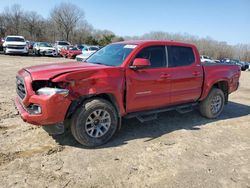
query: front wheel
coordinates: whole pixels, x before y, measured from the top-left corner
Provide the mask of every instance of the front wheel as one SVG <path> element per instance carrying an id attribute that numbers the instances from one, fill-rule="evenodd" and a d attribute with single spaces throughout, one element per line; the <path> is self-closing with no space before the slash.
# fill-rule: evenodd
<path id="1" fill-rule="evenodd" d="M 213 88 L 210 92 L 208 96 L 200 103 L 200 113 L 205 117 L 212 119 L 217 118 L 221 113 L 224 107 L 225 101 L 225 96 L 222 90 L 217 88 Z"/>
<path id="2" fill-rule="evenodd" d="M 104 144 L 110 140 L 116 131 L 118 126 L 118 118 L 117 113 L 115 109 L 111 103 L 103 99 L 92 99 L 84 102 L 82 106 L 75 113 L 72 118 L 71 131 L 75 139 L 80 143 L 85 146 L 90 147 L 96 147 Z"/>

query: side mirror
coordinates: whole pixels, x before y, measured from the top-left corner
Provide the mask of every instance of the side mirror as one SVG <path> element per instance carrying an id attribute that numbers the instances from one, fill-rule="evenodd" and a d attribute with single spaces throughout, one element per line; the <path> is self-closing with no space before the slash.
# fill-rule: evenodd
<path id="1" fill-rule="evenodd" d="M 146 68 L 151 66 L 151 64 L 149 60 L 148 59 L 140 58 L 136 58 L 136 60 L 135 58 L 131 67 L 130 65 L 130 68 L 136 70 Z"/>

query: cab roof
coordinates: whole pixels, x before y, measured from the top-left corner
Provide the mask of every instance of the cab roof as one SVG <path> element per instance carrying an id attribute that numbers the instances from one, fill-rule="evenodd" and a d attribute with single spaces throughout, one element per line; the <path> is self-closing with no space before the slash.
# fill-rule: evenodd
<path id="1" fill-rule="evenodd" d="M 186 46 L 194 46 L 193 44 L 189 43 L 175 41 L 161 40 L 133 40 L 131 41 L 127 41 L 115 42 L 118 44 L 128 44 L 143 45 L 171 45 Z"/>

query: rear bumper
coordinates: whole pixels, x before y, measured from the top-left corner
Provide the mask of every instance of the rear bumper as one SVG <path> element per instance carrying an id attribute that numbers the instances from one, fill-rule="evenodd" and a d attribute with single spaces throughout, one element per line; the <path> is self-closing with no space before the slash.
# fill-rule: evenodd
<path id="1" fill-rule="evenodd" d="M 29 106 L 24 106 L 20 98 L 18 97 L 15 98 L 15 104 L 19 112 L 22 119 L 26 122 L 36 125 L 49 125 L 58 123 L 63 122 L 69 106 L 71 102 L 71 101 L 64 97 L 60 95 L 54 94 L 56 95 L 46 96 L 42 96 L 34 95 L 29 98 L 29 103 L 39 105 L 41 108 L 41 113 L 37 114 L 32 114 L 28 111 Z"/>

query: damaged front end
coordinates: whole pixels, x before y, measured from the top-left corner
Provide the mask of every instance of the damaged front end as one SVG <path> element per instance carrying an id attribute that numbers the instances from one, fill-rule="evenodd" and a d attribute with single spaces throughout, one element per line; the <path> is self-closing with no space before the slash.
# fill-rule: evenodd
<path id="1" fill-rule="evenodd" d="M 58 131 L 62 133 L 62 126 L 69 106 L 71 102 L 69 95 L 69 84 L 64 82 L 53 82 L 49 80 L 33 80 L 29 73 L 23 69 L 18 72 L 17 79 L 16 84 L 17 82 L 17 96 L 15 100 L 16 106 L 21 116 L 24 121 L 32 124 L 45 126 L 50 126 L 51 130 L 55 125 Z"/>

